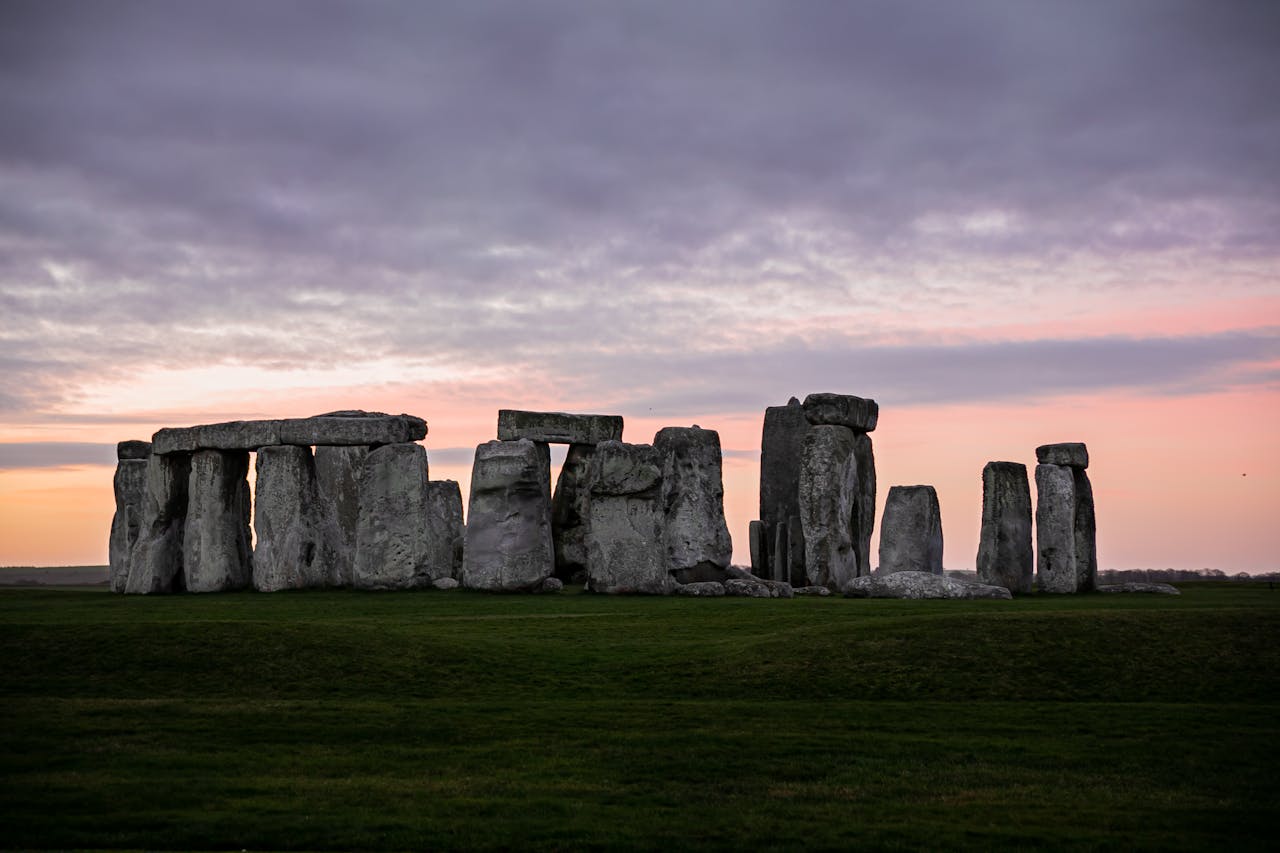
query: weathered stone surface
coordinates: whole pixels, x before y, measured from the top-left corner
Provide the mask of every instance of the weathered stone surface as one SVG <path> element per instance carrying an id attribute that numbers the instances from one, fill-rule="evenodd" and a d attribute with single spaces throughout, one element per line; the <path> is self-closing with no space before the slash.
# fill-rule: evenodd
<path id="1" fill-rule="evenodd" d="M 675 586 L 674 594 L 683 596 L 698 597 L 723 597 L 726 593 L 724 585 L 720 582 L 709 581 L 705 582 L 696 582 Z"/>
<path id="2" fill-rule="evenodd" d="M 146 461 L 151 454 L 151 442 L 140 440 L 125 440 L 117 443 L 117 457 L 118 461 L 131 460 Z"/>
<path id="3" fill-rule="evenodd" d="M 129 572 L 125 587 L 125 593 L 142 594 L 179 592 L 186 588 L 182 560 L 191 463 L 191 456 L 184 454 L 162 456 L 154 454 L 147 460 L 146 485 L 138 534 L 129 559 Z"/>
<path id="4" fill-rule="evenodd" d="M 116 508 L 112 522 L 109 541 L 109 587 L 114 592 L 124 592 L 128 581 L 131 552 L 139 536 L 145 499 L 148 463 L 147 459 L 121 458 L 117 465 L 113 483 Z"/>
<path id="5" fill-rule="evenodd" d="M 248 481 L 249 455 L 246 451 L 201 450 L 192 455 L 188 494 L 188 509 L 185 523 L 183 560 L 186 590 L 192 592 L 217 592 L 247 588 L 252 582 L 252 543 L 250 531 L 250 490 Z"/>
<path id="6" fill-rule="evenodd" d="M 1041 593 L 1074 593 L 1078 591 L 1075 521 L 1076 499 L 1074 477 L 1070 468 L 1051 464 L 1039 464 L 1036 469 L 1037 496 L 1036 517 L 1037 551 L 1037 586 Z"/>
<path id="7" fill-rule="evenodd" d="M 667 561 L 663 538 L 663 455 L 653 446 L 607 441 L 597 445 L 591 473 L 590 520 L 588 542 L 588 587 L 592 592 L 613 593 L 668 594 L 677 582 L 667 573 Z"/>
<path id="8" fill-rule="evenodd" d="M 871 437 L 865 433 L 855 433 L 854 448 L 858 480 L 854 519 L 856 524 L 852 538 L 857 558 L 858 576 L 864 576 L 871 573 L 871 541 L 875 525 L 876 497 L 877 483 L 873 447 Z"/>
<path id="9" fill-rule="evenodd" d="M 794 588 L 788 583 L 783 581 L 765 580 L 759 580 L 758 582 L 764 584 L 770 591 L 771 597 L 780 598 L 792 598 L 794 594 Z"/>
<path id="10" fill-rule="evenodd" d="M 281 445 L 376 445 L 419 441 L 425 437 L 427 430 L 425 420 L 405 414 L 393 416 L 375 412 L 343 411 L 308 418 L 227 422 L 183 428 L 162 428 L 153 437 L 153 453 L 162 454 L 189 452 L 200 449 L 249 450 Z"/>
<path id="11" fill-rule="evenodd" d="M 1075 497 L 1075 516 L 1074 520 L 1076 569 L 1076 587 L 1078 592 L 1094 591 L 1097 581 L 1096 526 L 1093 493 L 1090 481 L 1085 470 L 1081 468 L 1073 468 L 1072 472 Z"/>
<path id="12" fill-rule="evenodd" d="M 662 497 L 667 568 L 679 582 L 703 580 L 722 580 L 731 560 L 732 544 L 724 513 L 721 447 L 718 432 L 694 427 L 666 427 L 657 432 L 653 445 L 662 459 Z"/>
<path id="13" fill-rule="evenodd" d="M 943 539 L 939 506 L 935 489 L 927 485 L 895 486 L 890 488 L 885 505 L 879 551 L 878 574 L 886 574 L 907 571 L 919 571 L 942 575 Z"/>
<path id="14" fill-rule="evenodd" d="M 911 571 L 856 577 L 843 587 L 845 597 L 876 598 L 928 599 L 1011 599 L 1011 593 L 1003 587 L 964 581 L 927 572 Z"/>
<path id="15" fill-rule="evenodd" d="M 764 553 L 767 541 L 764 531 L 763 522 L 759 520 L 750 520 L 749 525 L 749 547 L 752 573 L 756 576 L 762 576 L 766 573 L 769 562 Z"/>
<path id="16" fill-rule="evenodd" d="M 824 586 L 802 586 L 793 588 L 793 594 L 796 596 L 829 596 L 832 594 L 830 589 Z"/>
<path id="17" fill-rule="evenodd" d="M 803 405 L 805 416 L 810 424 L 845 426 L 857 432 L 869 432 L 875 430 L 878 419 L 878 405 L 875 400 L 862 398 L 855 396 L 830 393 L 816 393 L 806 396 Z"/>
<path id="18" fill-rule="evenodd" d="M 318 497 L 321 506 L 318 510 L 330 513 L 337 535 L 333 550 L 334 556 L 329 583 L 335 586 L 352 586 L 360 510 L 360 483 L 369 447 L 356 445 L 347 446 L 319 445 L 314 450 Z"/>
<path id="19" fill-rule="evenodd" d="M 592 445 L 609 440 L 621 440 L 623 429 L 623 418 L 619 416 L 588 414 L 572 414 L 560 412 L 537 412 L 503 409 L 498 412 L 498 440 L 511 440 L 526 439 L 546 443 L 559 443 Z"/>
<path id="20" fill-rule="evenodd" d="M 456 578 L 461 574 L 464 551 L 465 534 L 460 487 L 455 480 L 427 481 L 427 545 L 430 552 L 429 565 L 435 567 L 432 574 Z"/>
<path id="21" fill-rule="evenodd" d="M 770 580 L 790 582 L 790 558 L 791 554 L 790 541 L 790 526 L 787 521 L 778 522 L 774 537 L 774 550 L 769 564 L 770 574 Z"/>
<path id="22" fill-rule="evenodd" d="M 439 590 L 448 590 L 457 588 L 459 586 L 459 582 L 457 579 L 450 577 L 439 578 L 431 582 L 432 587 Z"/>
<path id="23" fill-rule="evenodd" d="M 545 446 L 526 439 L 504 441 L 490 441 L 477 447 L 473 469 L 465 541 L 463 568 L 460 579 L 464 587 L 495 592 L 535 591 L 554 571 L 554 553 L 551 530 L 549 472 Z"/>
<path id="24" fill-rule="evenodd" d="M 313 454 L 309 447 L 283 445 L 262 447 L 256 455 L 256 478 L 253 522 L 257 540 L 253 556 L 253 588 L 264 592 L 327 586 L 331 574 L 334 543 L 341 540 L 335 522 L 330 535 L 326 514 L 319 512 L 318 492 Z"/>
<path id="25" fill-rule="evenodd" d="M 787 406 L 766 407 L 763 421 L 760 481 L 760 519 L 763 524 L 759 565 L 753 562 L 753 572 L 762 577 L 770 577 L 769 565 L 774 549 L 774 539 L 778 523 L 800 515 L 799 500 L 800 471 L 805 437 L 811 427 L 798 399 L 792 398 Z M 792 579 L 804 571 L 803 556 L 798 564 L 791 565 Z"/>
<path id="26" fill-rule="evenodd" d="M 555 552 L 556 576 L 563 580 L 570 580 L 576 572 L 585 571 L 587 564 L 587 540 L 590 494 L 588 478 L 594 453 L 594 445 L 572 444 L 568 449 L 552 498 L 552 533 Z"/>
<path id="27" fill-rule="evenodd" d="M 857 496 L 859 492 L 854 432 L 847 427 L 823 425 L 811 427 L 805 438 L 800 475 L 800 516 L 805 544 L 805 561 L 806 585 L 821 585 L 839 588 L 851 578 L 858 576 L 858 562 L 854 539 Z"/>
<path id="28" fill-rule="evenodd" d="M 1014 593 L 1031 593 L 1034 568 L 1034 554 L 1032 542 L 1032 512 L 1027 467 L 1021 463 L 993 461 L 987 463 L 983 470 L 983 498 L 980 539 L 976 563 L 977 578 L 980 582 L 1004 587 Z"/>
<path id="29" fill-rule="evenodd" d="M 1089 459 L 1086 443 L 1058 443 L 1039 446 L 1035 449 L 1038 463 L 1058 465 L 1081 469 L 1088 469 Z"/>
<path id="30" fill-rule="evenodd" d="M 726 580 L 727 579 L 759 580 L 758 576 L 742 567 L 730 565 L 725 571 Z"/>
<path id="31" fill-rule="evenodd" d="M 559 579 L 555 577 L 549 577 L 543 581 L 537 591 L 544 594 L 552 594 L 561 592 L 564 587 L 564 583 Z"/>
<path id="32" fill-rule="evenodd" d="M 759 579 L 746 580 L 742 579 L 728 579 L 723 585 L 725 595 L 732 597 L 770 598 L 775 597 L 772 589 L 763 581 Z"/>
<path id="33" fill-rule="evenodd" d="M 415 443 L 383 445 L 370 451 L 364 463 L 360 487 L 360 510 L 352 586 L 363 589 L 405 589 L 428 587 L 433 580 L 453 575 L 454 532 L 446 520 L 433 518 L 429 495 L 426 449 Z"/>
<path id="34" fill-rule="evenodd" d="M 1096 584 L 1096 591 L 1100 593 L 1134 593 L 1180 595 L 1180 590 L 1174 586 L 1166 583 L 1142 582 L 1127 582 L 1115 584 Z"/>

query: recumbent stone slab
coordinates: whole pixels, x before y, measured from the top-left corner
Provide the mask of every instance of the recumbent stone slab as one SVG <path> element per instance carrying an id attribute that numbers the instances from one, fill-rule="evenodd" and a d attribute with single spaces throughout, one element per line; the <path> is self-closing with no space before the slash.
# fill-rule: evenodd
<path id="1" fill-rule="evenodd" d="M 554 571 L 554 554 L 550 518 L 549 464 L 546 445 L 522 439 L 491 441 L 477 446 L 473 468 L 461 582 L 467 588 L 498 592 L 536 591 Z"/>
<path id="2" fill-rule="evenodd" d="M 928 485 L 892 486 L 887 496 L 882 523 L 877 574 L 884 575 L 906 571 L 927 572 L 938 575 L 943 575 L 943 538 L 938 499 L 934 487 Z"/>
<path id="3" fill-rule="evenodd" d="M 854 598 L 947 599 L 1011 599 L 1011 593 L 1003 587 L 971 582 L 935 574 L 930 572 L 903 571 L 894 573 L 860 577 L 852 580 L 843 589 L 845 597 Z"/>
<path id="4" fill-rule="evenodd" d="M 510 440 L 527 439 L 544 443 L 595 444 L 609 440 L 621 440 L 624 420 L 620 416 L 589 414 L 574 414 L 559 412 L 541 412 L 501 409 L 498 414 L 498 440 Z"/>
<path id="5" fill-rule="evenodd" d="M 633 594 L 668 594 L 677 583 L 668 575 L 663 533 L 663 455 L 651 445 L 628 444 L 618 441 L 607 441 L 597 445 L 591 473 L 590 521 L 588 539 L 588 589 L 594 592 Z"/>
<path id="6" fill-rule="evenodd" d="M 185 525 L 183 560 L 186 590 L 190 592 L 219 592 L 247 588 L 252 582 L 252 549 L 250 529 L 250 490 L 248 481 L 249 455 L 247 451 L 202 450 L 193 454 L 188 493 L 188 507 Z"/>
<path id="7" fill-rule="evenodd" d="M 977 577 L 980 582 L 1004 587 L 1014 593 L 1031 593 L 1034 572 L 1034 553 L 1032 541 L 1032 508 L 1026 465 L 1014 462 L 991 461 L 983 469 L 983 498 L 979 547 L 976 561 Z"/>
<path id="8" fill-rule="evenodd" d="M 724 498 L 722 472 L 722 454 L 718 432 L 695 427 L 666 427 L 657 432 L 653 444 L 662 459 L 664 530 L 667 569 L 678 582 L 723 581 L 732 556 L 732 544 L 724 513 Z"/>
<path id="9" fill-rule="evenodd" d="M 844 426 L 859 432 L 870 432 L 876 428 L 878 420 L 878 405 L 875 400 L 862 398 L 856 396 L 830 393 L 816 393 L 807 395 L 803 404 L 805 415 L 809 423 L 816 425 L 831 425 Z"/>

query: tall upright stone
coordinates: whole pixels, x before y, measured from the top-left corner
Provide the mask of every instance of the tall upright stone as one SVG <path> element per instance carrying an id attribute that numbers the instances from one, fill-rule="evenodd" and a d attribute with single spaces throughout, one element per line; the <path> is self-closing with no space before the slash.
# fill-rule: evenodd
<path id="1" fill-rule="evenodd" d="M 253 557 L 253 585 L 256 590 L 267 591 L 323 587 L 329 584 L 337 531 L 327 536 L 327 520 L 318 509 L 319 505 L 314 458 L 309 446 L 278 445 L 259 448 L 256 459 L 256 484 L 254 508 L 254 525 L 257 541 Z"/>
<path id="2" fill-rule="evenodd" d="M 570 444 L 557 481 L 552 499 L 552 529 L 555 554 L 555 576 L 566 583 L 577 573 L 587 571 L 587 537 L 589 521 L 589 503 L 590 499 L 589 476 L 595 444 Z"/>
<path id="3" fill-rule="evenodd" d="M 675 586 L 667 570 L 668 564 L 663 534 L 663 456 L 654 446 L 608 441 L 597 445 L 591 476 L 590 523 L 588 541 L 588 586 L 592 592 L 611 593 L 666 594 Z"/>
<path id="4" fill-rule="evenodd" d="M 118 462 L 113 482 L 113 488 L 116 507 L 111 526 L 109 542 L 109 586 L 112 592 L 124 592 L 128 579 L 131 551 L 138 538 L 141 527 L 146 488 L 146 476 L 150 446 L 149 442 L 129 441 L 119 443 L 117 447 Z"/>
<path id="5" fill-rule="evenodd" d="M 764 415 L 761 451 L 760 490 L 760 519 L 762 523 L 761 564 L 755 572 L 766 579 L 771 576 L 769 565 L 774 548 L 777 525 L 791 518 L 800 516 L 800 476 L 804 440 L 811 427 L 800 401 L 793 396 L 786 406 L 767 407 Z M 792 571 L 803 571 L 803 566 L 796 566 Z"/>
<path id="6" fill-rule="evenodd" d="M 217 592 L 247 588 L 252 582 L 252 549 L 250 529 L 250 490 L 248 480 L 249 454 L 245 451 L 199 450 L 192 455 L 188 492 L 189 496 L 183 543 L 184 551 L 183 560 L 187 592 Z"/>
<path id="7" fill-rule="evenodd" d="M 153 454 L 147 459 L 146 488 L 139 531 L 129 559 L 129 573 L 124 592 L 132 594 L 147 594 L 181 592 L 186 588 L 183 568 L 183 542 L 191 465 L 191 455 L 177 453 L 164 456 Z"/>
<path id="8" fill-rule="evenodd" d="M 858 566 L 858 576 L 867 576 L 871 574 L 871 541 L 875 525 L 876 499 L 877 482 L 872 440 L 866 432 L 855 432 L 855 441 L 854 452 L 858 477 L 858 488 L 855 504 L 855 516 L 856 526 L 853 537 Z"/>
<path id="9" fill-rule="evenodd" d="M 667 569 L 679 583 L 726 580 L 725 571 L 731 563 L 732 544 L 724 513 L 724 501 L 721 447 L 718 432 L 695 427 L 669 427 L 659 430 L 652 444 L 662 460 L 664 529 Z"/>
<path id="10" fill-rule="evenodd" d="M 495 592 L 534 591 L 554 572 L 554 555 L 550 518 L 549 463 L 546 459 L 546 446 L 527 439 L 490 441 L 477 447 L 473 468 L 461 582 L 464 587 Z"/>
<path id="11" fill-rule="evenodd" d="M 1032 509 L 1026 465 L 1014 462 L 990 461 L 983 469 L 983 497 L 980 540 L 976 563 L 977 577 L 981 583 L 1005 587 L 1012 593 L 1031 593 L 1034 567 L 1034 554 L 1032 542 Z"/>
<path id="12" fill-rule="evenodd" d="M 433 519 L 429 496 L 428 465 L 425 448 L 415 443 L 398 443 L 381 446 L 370 451 L 364 462 L 361 478 L 359 520 L 352 586 L 362 589 L 406 589 L 428 587 L 433 581 L 453 576 L 453 545 L 450 531 Z"/>
<path id="13" fill-rule="evenodd" d="M 881 529 L 878 574 L 883 575 L 907 571 L 943 574 L 943 538 L 939 504 L 934 487 L 929 485 L 892 486 L 887 495 Z"/>
<path id="14" fill-rule="evenodd" d="M 786 522 L 779 522 L 775 531 L 774 542 L 774 550 L 770 564 L 770 575 L 769 580 L 790 583 L 791 576 L 790 571 L 792 553 L 790 543 L 790 533 L 791 525 Z"/>
<path id="15" fill-rule="evenodd" d="M 1071 468 L 1043 462 L 1036 467 L 1037 499 L 1036 514 L 1037 556 L 1037 583 L 1040 593 L 1076 593 L 1079 589 L 1076 546 L 1076 501 L 1075 482 Z"/>
<path id="16" fill-rule="evenodd" d="M 328 583 L 334 586 L 349 586 L 353 584 L 357 534 L 360 514 L 360 485 L 365 462 L 371 449 L 367 446 L 353 445 L 317 445 L 314 451 L 318 497 L 323 509 L 331 514 L 337 537 L 333 545 L 334 558 Z"/>
<path id="17" fill-rule="evenodd" d="M 821 425 L 811 427 L 804 438 L 799 483 L 799 516 L 804 530 L 806 585 L 825 586 L 837 591 L 858 574 L 858 559 L 855 544 L 854 522 L 859 488 L 854 432 L 845 426 Z"/>
<path id="18" fill-rule="evenodd" d="M 427 481 L 427 511 L 428 547 L 432 554 L 430 562 L 440 572 L 444 571 L 443 567 L 448 566 L 448 571 L 440 577 L 458 578 L 461 574 L 464 551 L 464 527 L 461 495 L 458 482 L 451 480 Z"/>
<path id="19" fill-rule="evenodd" d="M 1092 486 L 1084 468 L 1076 467 L 1071 469 L 1075 499 L 1074 533 L 1075 537 L 1076 571 L 1077 592 L 1093 592 L 1097 586 L 1096 520 Z"/>

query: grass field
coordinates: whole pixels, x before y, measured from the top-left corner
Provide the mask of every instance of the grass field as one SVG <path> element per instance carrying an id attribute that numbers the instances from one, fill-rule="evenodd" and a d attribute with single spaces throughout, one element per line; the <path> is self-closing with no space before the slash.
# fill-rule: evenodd
<path id="1" fill-rule="evenodd" d="M 374 594 L 323 592 L 141 598 L 94 591 L 0 590 L 0 729 L 3 733 L 2 843 L 10 847 L 230 849 L 633 848 L 849 848 L 1267 849 L 1280 837 L 1280 593 L 1264 586 L 1195 584 L 1179 596 L 1042 597 L 1004 602 L 913 602 L 830 599 L 639 599 L 579 595 L 502 597 L 453 592 Z"/>

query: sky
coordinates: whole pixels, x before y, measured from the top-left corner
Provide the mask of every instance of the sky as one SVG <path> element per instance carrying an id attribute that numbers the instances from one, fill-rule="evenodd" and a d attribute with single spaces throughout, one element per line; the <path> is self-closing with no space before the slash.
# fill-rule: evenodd
<path id="1" fill-rule="evenodd" d="M 0 565 L 105 564 L 115 443 L 171 426 L 359 408 L 424 416 L 432 478 L 467 482 L 475 444 L 494 438 L 499 407 L 623 414 L 626 440 L 648 443 L 661 426 L 697 424 L 720 431 L 734 560 L 747 563 L 747 523 L 756 516 L 763 408 L 820 390 L 876 398 L 882 411 L 875 439 L 881 510 L 889 485 L 932 483 L 940 493 L 947 568 L 974 568 L 981 509 L 981 467 L 991 459 L 1034 463 L 1037 444 L 1083 440 L 1090 447 L 1101 568 L 1204 568 L 1256 572 L 1280 570 L 1280 18 L 1275 2 L 828 2 L 796 2 L 84 3 L 6 1 L 0 16 Z"/>

